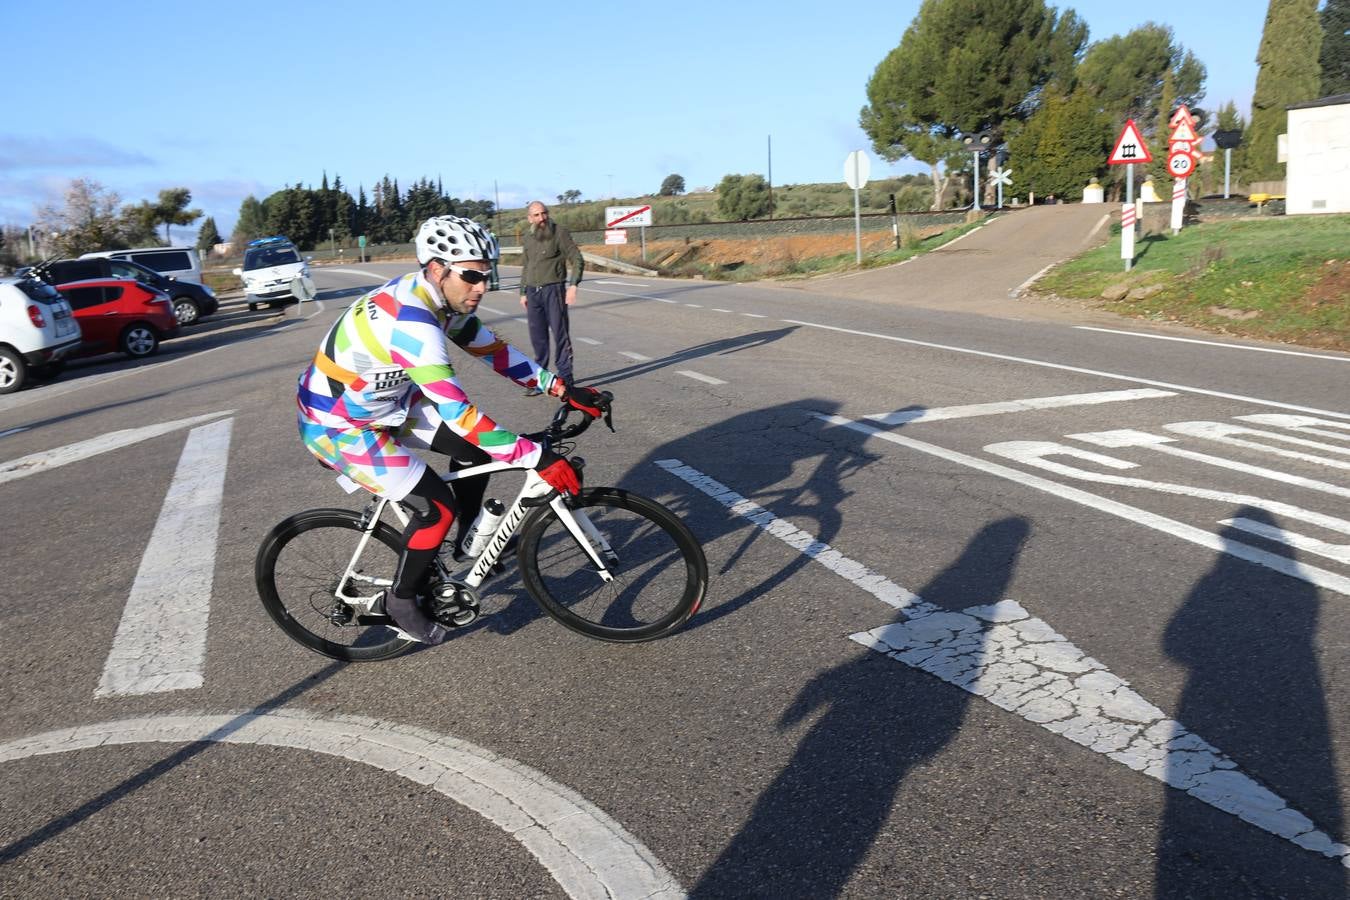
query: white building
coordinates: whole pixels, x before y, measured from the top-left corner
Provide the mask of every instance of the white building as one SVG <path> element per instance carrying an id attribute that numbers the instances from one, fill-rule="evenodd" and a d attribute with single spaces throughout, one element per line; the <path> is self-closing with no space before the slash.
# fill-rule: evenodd
<path id="1" fill-rule="evenodd" d="M 1350 213 L 1350 94 L 1343 94 L 1289 106 L 1287 116 L 1286 214 Z"/>

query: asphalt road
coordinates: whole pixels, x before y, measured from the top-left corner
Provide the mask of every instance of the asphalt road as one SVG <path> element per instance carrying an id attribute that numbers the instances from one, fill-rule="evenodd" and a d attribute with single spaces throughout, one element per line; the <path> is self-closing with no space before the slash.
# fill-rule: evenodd
<path id="1" fill-rule="evenodd" d="M 595 429 L 583 438 L 589 483 L 621 485 L 667 502 L 704 541 L 713 579 L 703 611 L 677 636 L 635 647 L 587 641 L 542 615 L 511 572 L 485 593 L 486 616 L 445 645 L 380 664 L 337 665 L 292 643 L 265 618 L 254 589 L 253 554 L 273 523 L 309 506 L 359 507 L 306 455 L 294 431 L 293 381 L 342 307 L 400 265 L 318 270 L 319 302 L 254 314 L 233 303 L 138 367 L 110 358 L 79 362 L 59 381 L 0 399 L 0 492 L 7 520 L 0 560 L 9 583 L 0 632 L 0 896 L 321 896 L 372 890 L 386 896 L 512 897 L 1344 897 L 1347 810 L 1350 544 L 1350 356 L 1212 338 L 1028 305 L 1007 295 L 1043 265 L 1046 238 L 1014 216 L 968 237 L 966 252 L 844 280 L 775 288 L 590 275 L 572 312 L 578 379 L 616 393 L 615 434 Z M 502 422 L 529 431 L 553 409 L 467 359 L 460 372 L 471 394 Z M 513 290 L 488 295 L 481 317 L 518 347 L 528 342 Z M 180 660 L 174 675 L 147 677 L 161 656 Z"/>

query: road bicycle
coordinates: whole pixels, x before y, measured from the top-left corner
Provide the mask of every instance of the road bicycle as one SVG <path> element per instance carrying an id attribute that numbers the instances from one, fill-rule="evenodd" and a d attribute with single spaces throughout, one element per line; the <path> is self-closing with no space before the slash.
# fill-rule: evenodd
<path id="1" fill-rule="evenodd" d="M 636 642 L 662 637 L 681 627 L 699 608 L 707 587 L 707 562 L 700 543 L 676 515 L 656 501 L 617 487 L 584 488 L 577 496 L 561 495 L 528 466 L 497 461 L 445 473 L 445 481 L 509 471 L 524 472 L 525 482 L 476 557 L 460 554 L 449 536 L 441 546 L 423 593 L 428 613 L 449 628 L 464 627 L 479 618 L 480 589 L 487 579 L 501 574 L 513 538 L 523 586 L 545 613 L 579 634 L 607 641 Z M 390 588 L 402 547 L 402 530 L 382 519 L 388 511 L 405 527 L 410 516 L 400 503 L 375 496 L 361 512 L 337 508 L 309 509 L 286 518 L 267 533 L 256 556 L 255 573 L 260 600 L 275 623 L 292 639 L 325 656 L 348 661 L 387 660 L 413 649 L 418 644 L 396 629 L 383 607 L 384 591 Z M 563 403 L 546 430 L 525 436 L 565 456 L 581 476 L 585 460 L 571 456 L 572 442 L 596 419 Z M 605 392 L 604 421 L 613 430 L 610 408 L 613 396 Z"/>

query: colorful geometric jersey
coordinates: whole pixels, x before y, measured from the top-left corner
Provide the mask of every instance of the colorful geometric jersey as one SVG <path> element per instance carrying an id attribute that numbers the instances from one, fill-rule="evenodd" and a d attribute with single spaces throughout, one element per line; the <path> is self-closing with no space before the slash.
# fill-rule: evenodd
<path id="1" fill-rule="evenodd" d="M 523 387 L 548 391 L 557 377 L 497 337 L 474 315 L 449 315 L 432 299 L 440 296 L 419 270 L 394 280 L 357 300 L 332 327 L 308 370 L 300 378 L 297 399 L 303 421 L 332 433 L 359 429 L 397 432 L 407 417 L 409 405 L 422 397 L 434 403 L 441 418 L 453 431 L 497 460 L 533 465 L 539 457 L 540 446 L 501 428 L 470 401 L 456 379 L 446 339 Z"/>

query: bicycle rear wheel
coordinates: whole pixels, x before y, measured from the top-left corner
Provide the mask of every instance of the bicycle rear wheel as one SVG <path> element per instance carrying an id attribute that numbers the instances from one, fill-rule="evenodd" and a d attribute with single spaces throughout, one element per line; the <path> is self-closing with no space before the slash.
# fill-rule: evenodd
<path id="1" fill-rule="evenodd" d="M 317 509 L 293 515 L 273 528 L 261 544 L 255 564 L 256 585 L 264 608 L 284 633 L 308 648 L 331 658 L 349 661 L 372 661 L 388 659 L 410 650 L 416 642 L 403 638 L 385 624 L 359 624 L 357 617 L 367 609 L 352 599 L 369 597 L 391 586 L 401 551 L 401 538 L 387 523 L 379 523 L 357 559 L 353 558 L 362 535 L 360 515 L 347 509 Z"/>
<path id="2" fill-rule="evenodd" d="M 522 526 L 518 554 L 524 585 L 545 612 L 567 627 L 589 637 L 618 642 L 637 642 L 664 636 L 686 622 L 699 608 L 707 586 L 707 562 L 698 540 L 674 514 L 653 500 L 616 488 L 585 489 L 571 506 L 575 517 L 588 520 L 604 543 L 590 539 L 614 579 L 603 581 L 594 563 L 550 507 L 532 514 Z"/>

